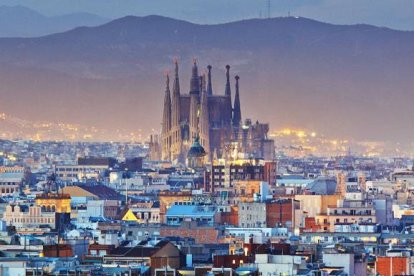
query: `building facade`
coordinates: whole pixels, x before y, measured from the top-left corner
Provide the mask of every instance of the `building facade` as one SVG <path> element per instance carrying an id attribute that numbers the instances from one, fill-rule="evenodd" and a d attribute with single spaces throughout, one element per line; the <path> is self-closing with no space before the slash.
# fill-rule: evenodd
<path id="1" fill-rule="evenodd" d="M 267 157 L 271 158 L 274 150 L 273 140 L 267 139 L 268 124 L 250 123 L 246 128 L 242 122 L 239 88 L 239 77 L 235 75 L 235 97 L 233 103 L 232 98 L 230 79 L 230 66 L 226 65 L 226 82 L 224 95 L 214 95 L 212 87 L 211 66 L 207 67 L 208 71 L 207 76 L 199 74 L 197 63 L 194 60 L 190 85 L 190 90 L 188 94 L 181 94 L 177 60 L 175 65 L 172 96 L 170 90 L 169 78 L 167 74 L 164 102 L 162 125 L 161 145 L 162 151 L 161 158 L 176 163 L 184 163 L 190 147 L 197 138 L 207 153 L 206 157 L 207 161 L 223 157 L 228 157 L 235 152 L 242 152 L 262 158 Z M 270 148 L 270 155 L 262 152 L 269 152 Z"/>
<path id="2" fill-rule="evenodd" d="M 47 210 L 39 206 L 28 206 L 8 205 L 2 219 L 10 226 L 14 226 L 19 229 L 20 228 L 37 228 L 43 225 L 47 225 L 53 229 L 55 228 L 55 210 L 51 209 Z"/>
<path id="3" fill-rule="evenodd" d="M 24 177 L 25 172 L 23 167 L 18 166 L 8 167 L 4 166 L 0 167 L 0 192 L 2 196 L 10 196 L 16 194 L 18 194 L 20 190 L 23 183 Z"/>

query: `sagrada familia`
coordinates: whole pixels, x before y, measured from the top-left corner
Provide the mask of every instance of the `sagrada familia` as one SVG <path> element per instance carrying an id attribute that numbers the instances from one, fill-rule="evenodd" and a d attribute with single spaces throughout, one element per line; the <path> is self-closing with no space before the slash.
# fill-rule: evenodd
<path id="1" fill-rule="evenodd" d="M 226 81 L 224 95 L 217 95 L 213 93 L 211 72 L 212 66 L 207 66 L 207 76 L 199 74 L 196 60 L 194 59 L 189 94 L 181 94 L 178 62 L 174 61 L 174 75 L 171 95 L 169 74 L 166 78 L 166 87 L 164 101 L 161 140 L 161 160 L 170 161 L 174 163 L 184 163 L 190 148 L 194 143 L 200 144 L 206 150 L 206 162 L 214 159 L 227 157 L 230 151 L 234 151 L 235 143 L 239 151 L 262 158 L 265 151 L 272 155 L 274 150 L 273 140 L 267 139 L 268 124 L 252 124 L 248 119 L 243 125 L 241 109 L 239 85 L 239 76 L 235 76 L 235 91 L 234 102 L 232 98 L 230 79 L 230 66 L 226 65 Z"/>

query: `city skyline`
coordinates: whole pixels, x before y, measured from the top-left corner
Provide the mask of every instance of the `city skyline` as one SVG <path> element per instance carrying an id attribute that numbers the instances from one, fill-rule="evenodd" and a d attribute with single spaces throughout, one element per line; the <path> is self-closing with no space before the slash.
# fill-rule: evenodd
<path id="1" fill-rule="evenodd" d="M 277 275 L 326 276 L 414 275 L 414 153 L 413 102 L 414 30 L 414 6 L 414 1 L 297 0 L 0 0 L 0 275 L 243 276 Z"/>

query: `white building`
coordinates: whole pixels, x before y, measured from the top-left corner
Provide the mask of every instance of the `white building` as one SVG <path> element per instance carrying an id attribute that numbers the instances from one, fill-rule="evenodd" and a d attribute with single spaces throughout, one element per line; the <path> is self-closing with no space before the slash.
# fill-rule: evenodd
<path id="1" fill-rule="evenodd" d="M 306 262 L 305 257 L 301 256 L 281 255 L 259 254 L 255 254 L 255 262 L 254 264 L 258 269 L 262 275 L 296 275 L 299 269 L 306 268 Z"/>
<path id="2" fill-rule="evenodd" d="M 335 267 L 343 267 L 344 271 L 347 275 L 351 275 L 366 276 L 367 274 L 367 266 L 366 262 L 359 262 L 355 260 L 355 255 L 352 253 L 328 253 L 324 252 L 323 255 L 323 261 L 325 265 Z"/>
<path id="3" fill-rule="evenodd" d="M 230 235 L 234 237 L 238 237 L 244 239 L 245 242 L 249 242 L 249 238 L 253 238 L 253 243 L 263 243 L 267 242 L 270 238 L 270 237 L 278 235 L 277 234 L 277 229 L 275 228 L 245 228 L 227 227 L 225 231 L 227 235 Z"/>

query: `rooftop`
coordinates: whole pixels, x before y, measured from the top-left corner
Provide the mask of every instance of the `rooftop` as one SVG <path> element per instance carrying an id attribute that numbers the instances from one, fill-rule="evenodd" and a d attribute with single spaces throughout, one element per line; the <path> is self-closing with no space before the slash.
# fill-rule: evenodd
<path id="1" fill-rule="evenodd" d="M 186 216 L 190 217 L 197 216 L 214 216 L 217 210 L 216 207 L 212 206 L 189 205 L 188 205 L 172 205 L 167 211 L 166 216 Z"/>

